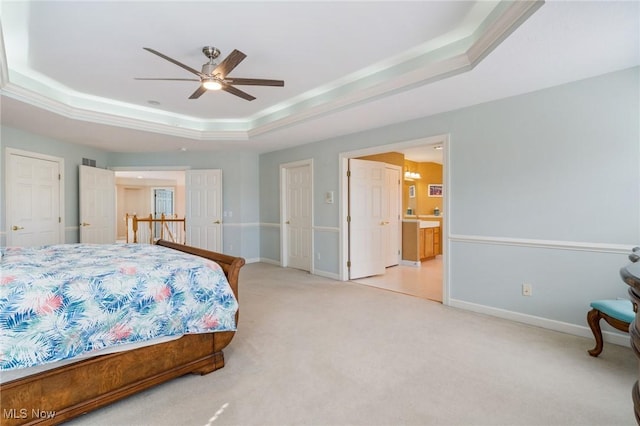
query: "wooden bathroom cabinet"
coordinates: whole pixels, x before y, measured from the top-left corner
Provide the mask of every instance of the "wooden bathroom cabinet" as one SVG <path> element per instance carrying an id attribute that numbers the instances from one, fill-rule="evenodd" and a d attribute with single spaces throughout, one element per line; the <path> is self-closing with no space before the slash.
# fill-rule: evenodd
<path id="1" fill-rule="evenodd" d="M 420 228 L 420 221 L 404 221 L 402 225 L 402 260 L 419 261 L 430 259 L 441 253 L 440 244 L 440 227 Z"/>

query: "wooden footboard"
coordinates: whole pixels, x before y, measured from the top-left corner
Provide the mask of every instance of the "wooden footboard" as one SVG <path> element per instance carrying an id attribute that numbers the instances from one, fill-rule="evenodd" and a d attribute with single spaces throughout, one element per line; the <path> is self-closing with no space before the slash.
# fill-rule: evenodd
<path id="1" fill-rule="evenodd" d="M 176 340 L 129 351 L 95 357 L 5 383 L 0 385 L 1 425 L 53 425 L 93 410 L 150 387 L 189 373 L 206 374 L 224 366 L 223 348 L 227 346 L 236 332 L 218 332 L 214 333 L 188 335 Z M 246 263 L 242 258 L 225 255 L 161 240 L 156 244 L 213 260 L 221 265 L 237 298 L 239 270 Z"/>

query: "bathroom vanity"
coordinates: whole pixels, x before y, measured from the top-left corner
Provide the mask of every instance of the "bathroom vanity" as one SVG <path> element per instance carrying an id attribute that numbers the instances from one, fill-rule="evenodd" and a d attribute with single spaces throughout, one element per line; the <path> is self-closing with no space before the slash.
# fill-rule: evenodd
<path id="1" fill-rule="evenodd" d="M 402 259 L 417 262 L 433 258 L 437 255 L 441 254 L 441 232 L 440 221 L 434 220 L 404 219 L 402 223 Z"/>

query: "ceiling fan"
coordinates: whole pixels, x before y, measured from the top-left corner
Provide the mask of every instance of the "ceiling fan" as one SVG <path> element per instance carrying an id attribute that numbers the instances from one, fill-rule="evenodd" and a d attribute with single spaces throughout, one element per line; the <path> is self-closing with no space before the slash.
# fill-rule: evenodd
<path id="1" fill-rule="evenodd" d="M 250 101 L 257 98 L 237 88 L 233 85 L 279 86 L 280 87 L 284 86 L 284 80 L 279 80 L 244 78 L 236 78 L 228 77 L 228 74 L 247 56 L 242 52 L 235 49 L 223 60 L 218 65 L 214 60 L 221 54 L 217 48 L 209 46 L 204 46 L 201 51 L 210 60 L 202 66 L 202 72 L 188 66 L 153 49 L 146 47 L 142 48 L 198 76 L 198 79 L 176 78 L 134 78 L 137 80 L 158 80 L 181 81 L 198 81 L 201 83 L 197 90 L 190 95 L 188 99 L 197 99 L 208 90 L 222 90 Z"/>

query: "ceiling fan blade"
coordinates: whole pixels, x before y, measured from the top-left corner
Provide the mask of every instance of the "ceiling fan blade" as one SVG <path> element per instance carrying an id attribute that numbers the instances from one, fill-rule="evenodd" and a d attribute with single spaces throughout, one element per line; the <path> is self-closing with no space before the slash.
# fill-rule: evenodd
<path id="1" fill-rule="evenodd" d="M 222 84 L 222 90 L 226 91 L 229 93 L 233 94 L 242 98 L 249 101 L 256 99 L 255 97 L 230 85 L 226 84 Z"/>
<path id="2" fill-rule="evenodd" d="M 191 99 L 197 99 L 208 90 L 202 85 L 200 85 L 196 91 L 188 98 Z"/>
<path id="3" fill-rule="evenodd" d="M 199 76 L 203 76 L 204 75 L 200 72 L 180 62 L 161 53 L 155 50 L 150 48 L 144 47 L 143 49 L 148 51 L 164 59 L 177 65 L 190 72 Z"/>
<path id="4" fill-rule="evenodd" d="M 242 52 L 236 49 L 235 49 L 214 69 L 213 74 L 219 74 L 223 78 L 235 68 L 240 62 L 246 58 L 246 55 Z"/>
<path id="5" fill-rule="evenodd" d="M 273 86 L 284 87 L 284 80 L 257 79 L 247 78 L 225 78 L 225 82 L 235 85 L 246 85 L 269 86 Z"/>
<path id="6" fill-rule="evenodd" d="M 174 78 L 133 78 L 136 80 L 153 80 L 172 81 L 202 81 L 199 79 L 194 79 Z"/>

